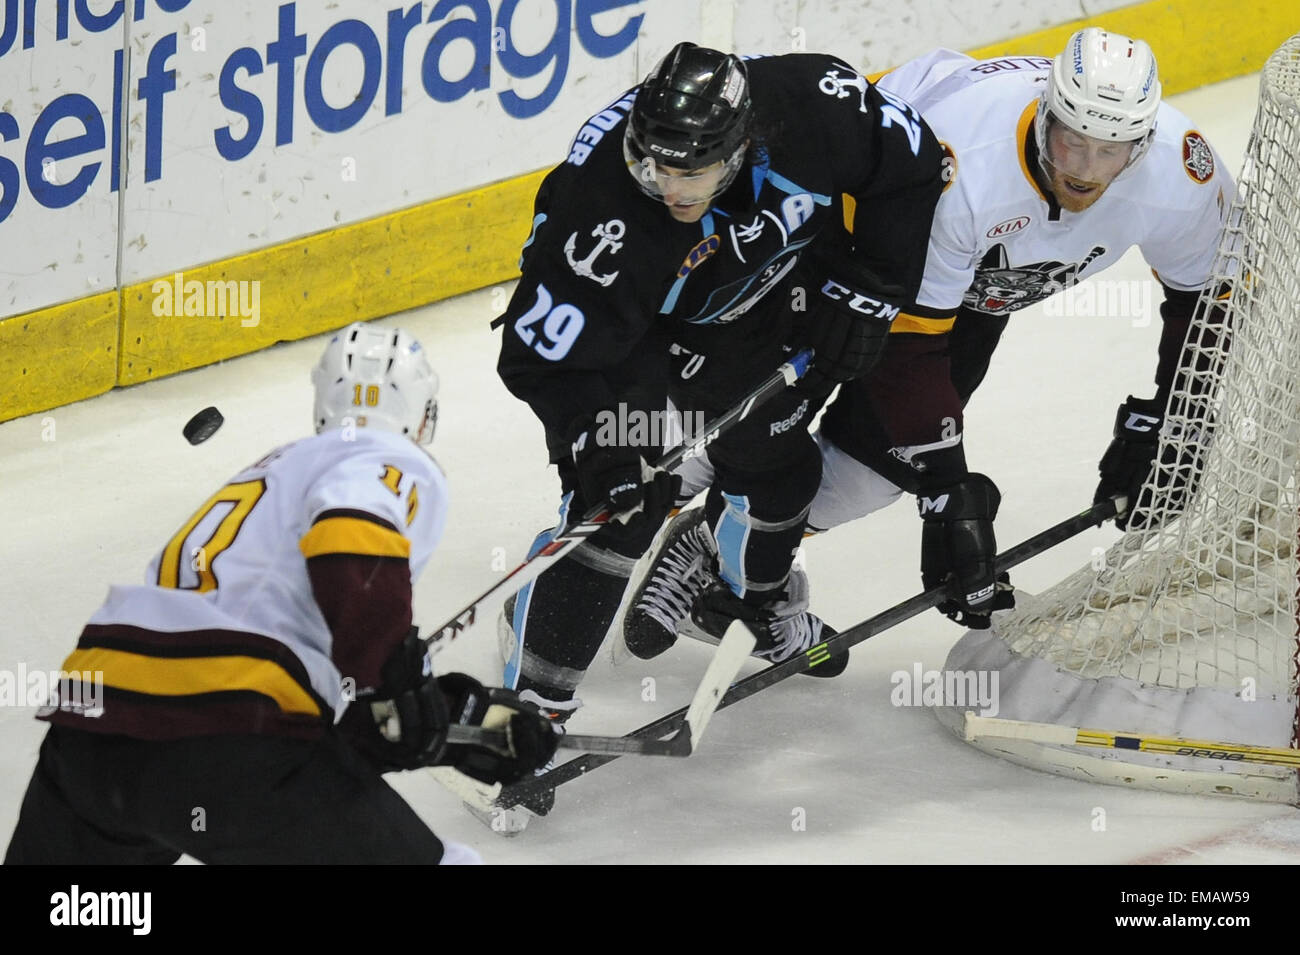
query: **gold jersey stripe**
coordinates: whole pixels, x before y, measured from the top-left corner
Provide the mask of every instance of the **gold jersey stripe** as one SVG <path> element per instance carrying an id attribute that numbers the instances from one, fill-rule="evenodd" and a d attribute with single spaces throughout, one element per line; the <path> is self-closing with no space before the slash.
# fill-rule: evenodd
<path id="1" fill-rule="evenodd" d="M 933 318 L 900 313 L 895 319 L 890 328 L 890 333 L 906 333 L 935 335 L 944 334 L 950 331 L 955 323 L 955 315 L 939 318 Z"/>
<path id="2" fill-rule="evenodd" d="M 1025 153 L 1025 146 L 1031 126 L 1035 120 L 1039 100 L 1036 98 L 1027 105 L 1018 122 L 1016 136 L 1016 149 L 1020 167 L 1024 175 L 1039 196 L 1050 205 L 1050 201 L 1029 169 Z"/>
<path id="3" fill-rule="evenodd" d="M 230 655 L 174 658 L 152 656 L 107 648 L 98 647 L 73 650 L 63 667 L 70 672 L 74 669 L 102 673 L 105 686 L 154 696 L 175 697 L 226 691 L 252 691 L 273 699 L 283 712 L 321 716 L 320 708 L 311 695 L 278 664 L 269 660 L 244 655 Z"/>
<path id="4" fill-rule="evenodd" d="M 327 518 L 314 524 L 300 541 L 299 548 L 306 558 L 331 554 L 349 554 L 373 556 L 410 558 L 410 541 L 396 531 L 364 519 L 340 516 Z"/>

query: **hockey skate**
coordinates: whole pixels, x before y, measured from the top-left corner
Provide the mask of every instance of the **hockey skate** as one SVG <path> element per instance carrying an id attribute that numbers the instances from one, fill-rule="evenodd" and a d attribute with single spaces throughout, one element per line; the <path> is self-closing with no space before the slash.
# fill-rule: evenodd
<path id="1" fill-rule="evenodd" d="M 653 552 L 645 576 L 632 595 L 622 630 L 623 642 L 630 654 L 642 660 L 651 659 L 671 648 L 680 634 L 701 638 L 690 620 L 690 611 L 696 600 L 708 587 L 716 582 L 716 545 L 703 519 L 703 508 L 680 512 L 669 524 Z"/>
<path id="2" fill-rule="evenodd" d="M 805 653 L 836 635 L 837 631 L 808 610 L 807 577 L 795 568 L 789 578 L 785 598 L 757 607 L 747 604 L 734 594 L 726 584 L 719 583 L 705 591 L 696 601 L 692 609 L 693 622 L 715 642 L 719 642 L 729 625 L 738 618 L 750 623 L 759 641 L 752 655 L 774 664 L 785 662 L 798 654 Z M 806 675 L 825 678 L 838 676 L 846 668 L 849 657 L 848 650 L 828 658 L 823 651 L 815 659 L 811 669 L 804 671 Z"/>

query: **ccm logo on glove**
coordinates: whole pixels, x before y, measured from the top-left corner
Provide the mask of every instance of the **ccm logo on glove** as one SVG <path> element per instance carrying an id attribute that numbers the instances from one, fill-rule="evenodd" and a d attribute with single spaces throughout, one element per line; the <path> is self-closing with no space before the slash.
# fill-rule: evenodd
<path id="1" fill-rule="evenodd" d="M 1122 427 L 1126 430 L 1143 433 L 1149 432 L 1160 425 L 1161 421 L 1161 417 L 1155 417 L 1137 412 L 1130 412 L 1129 418 Z"/>
<path id="2" fill-rule="evenodd" d="M 822 294 L 834 301 L 843 302 L 850 308 L 864 315 L 888 319 L 891 323 L 901 310 L 896 306 L 892 306 L 848 288 L 830 278 L 821 289 Z"/>

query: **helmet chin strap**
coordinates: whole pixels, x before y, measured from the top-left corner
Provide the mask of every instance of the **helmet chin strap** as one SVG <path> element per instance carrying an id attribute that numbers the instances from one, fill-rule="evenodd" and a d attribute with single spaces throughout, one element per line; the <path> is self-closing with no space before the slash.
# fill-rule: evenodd
<path id="1" fill-rule="evenodd" d="M 425 415 L 419 431 L 416 437 L 416 443 L 425 446 L 431 445 L 434 437 L 438 415 L 438 406 L 436 400 L 431 400 L 426 407 Z"/>
<path id="2" fill-rule="evenodd" d="M 710 201 L 725 193 L 735 180 L 741 168 L 749 146 L 749 140 L 744 140 L 728 160 L 721 180 Z"/>

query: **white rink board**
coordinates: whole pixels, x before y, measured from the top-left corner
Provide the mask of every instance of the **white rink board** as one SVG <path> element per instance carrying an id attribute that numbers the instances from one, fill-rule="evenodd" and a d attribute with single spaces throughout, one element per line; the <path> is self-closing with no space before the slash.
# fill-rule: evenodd
<path id="1" fill-rule="evenodd" d="M 38 8 L 39 18 L 29 37 L 0 5 L 0 170 L 0 316 L 22 313 L 42 306 L 110 290 L 115 287 L 118 238 L 118 174 L 113 146 L 120 141 L 120 125 L 114 129 L 114 102 L 121 89 L 114 77 L 124 40 L 121 26 L 96 33 L 69 27 L 78 44 L 56 40 L 56 5 L 46 2 Z"/>
<path id="2" fill-rule="evenodd" d="M 0 107 L 0 233 L 8 254 L 0 270 L 0 316 L 12 315 L 276 244 L 554 165 L 581 121 L 635 83 L 679 39 L 694 39 L 748 53 L 828 49 L 865 70 L 882 69 L 938 44 L 965 48 L 1079 16 L 1077 3 L 985 0 L 975 6 L 950 0 L 902 6 L 882 0 L 470 0 L 291 2 L 260 0 L 128 0 L 93 4 L 68 0 L 2 0 L 0 9 L 0 80 L 9 92 Z M 87 177 L 74 203 L 56 208 L 39 203 L 31 190 L 27 151 L 41 110 L 68 94 L 88 97 L 98 111 L 104 146 L 92 137 L 52 167 L 58 182 Z M 86 133 L 85 124 L 65 117 L 43 138 L 56 144 Z M 113 144 L 127 136 L 124 193 L 113 182 Z M 124 82 L 115 82 L 115 59 L 127 50 Z M 1101 0 L 1086 12 L 1121 6 L 1121 0 Z M 115 127 L 113 108 L 125 93 L 125 110 Z"/>
<path id="3" fill-rule="evenodd" d="M 665 7 L 637 0 L 534 0 L 468 4 L 362 4 L 266 3 L 261 0 L 206 0 L 190 4 L 185 21 L 202 27 L 201 37 L 176 19 L 137 32 L 131 82 L 164 69 L 175 72 L 175 90 L 163 93 L 161 114 L 150 120 L 149 103 L 133 100 L 129 123 L 145 135 L 132 136 L 122 283 L 126 284 L 353 222 L 552 165 L 559 159 L 582 120 L 638 80 L 637 47 L 657 34 L 651 25 Z M 694 31 L 695 21 L 676 25 Z"/>
<path id="4" fill-rule="evenodd" d="M 827 52 L 843 57 L 851 65 L 869 74 L 889 69 L 936 47 L 966 50 L 1133 4 L 1133 0 L 1095 0 L 1082 4 L 1075 0 L 979 0 L 970 4 L 943 0 L 916 0 L 904 3 L 879 0 L 729 0 L 735 7 L 732 37 L 719 36 L 718 43 L 729 41 L 739 53 L 808 51 Z M 1025 50 L 1054 56 L 1057 51 Z"/>

